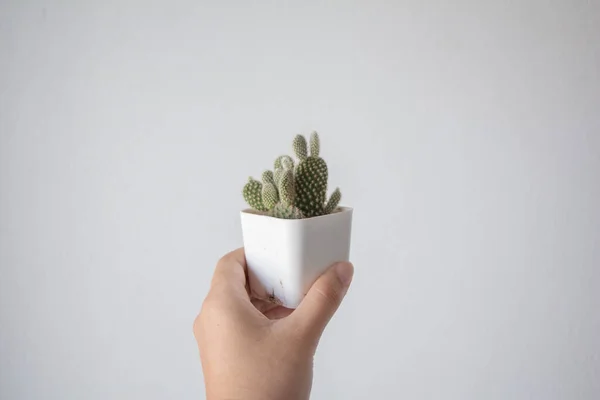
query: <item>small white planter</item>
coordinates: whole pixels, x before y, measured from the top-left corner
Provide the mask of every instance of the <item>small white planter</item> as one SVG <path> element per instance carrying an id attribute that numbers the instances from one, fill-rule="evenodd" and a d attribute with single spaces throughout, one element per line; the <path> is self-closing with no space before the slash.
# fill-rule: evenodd
<path id="1" fill-rule="evenodd" d="M 351 238 L 352 208 L 340 207 L 336 212 L 322 216 L 304 219 L 280 219 L 267 216 L 252 210 L 241 211 L 241 224 L 250 285 L 254 297 L 271 301 L 288 308 L 296 308 L 316 279 L 330 266 L 336 262 L 349 260 Z"/>

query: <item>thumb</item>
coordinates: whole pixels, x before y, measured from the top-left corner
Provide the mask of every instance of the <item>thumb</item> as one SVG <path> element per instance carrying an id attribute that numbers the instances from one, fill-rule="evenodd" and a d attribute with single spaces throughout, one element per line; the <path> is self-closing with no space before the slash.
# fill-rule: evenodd
<path id="1" fill-rule="evenodd" d="M 341 262 L 335 264 L 316 280 L 304 298 L 301 303 L 291 315 L 300 330 L 314 341 L 318 341 L 326 326 L 340 305 L 349 287 L 352 280 L 354 269 L 352 264 L 348 262 Z"/>

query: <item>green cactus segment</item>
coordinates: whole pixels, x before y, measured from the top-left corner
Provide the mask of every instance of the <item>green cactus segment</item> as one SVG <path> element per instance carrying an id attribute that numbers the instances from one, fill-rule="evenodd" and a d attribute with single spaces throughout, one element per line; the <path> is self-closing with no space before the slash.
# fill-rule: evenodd
<path id="1" fill-rule="evenodd" d="M 276 189 L 279 187 L 281 179 L 283 175 L 286 170 L 293 170 L 294 166 L 294 161 L 291 157 L 286 155 L 282 155 L 275 160 L 274 164 L 275 170 L 273 178 Z"/>
<path id="2" fill-rule="evenodd" d="M 336 188 L 334 192 L 331 195 L 324 209 L 324 214 L 329 214 L 333 212 L 337 207 L 341 199 L 341 193 L 339 189 L 340 188 Z"/>
<path id="3" fill-rule="evenodd" d="M 294 161 L 290 156 L 286 155 L 282 155 L 277 158 L 274 163 L 274 170 L 281 169 L 292 169 L 294 166 Z"/>
<path id="4" fill-rule="evenodd" d="M 327 165 L 322 158 L 308 157 L 297 166 L 295 179 L 296 193 L 296 200 L 295 204 L 303 213 L 307 218 L 322 215 L 324 214 L 324 208 L 326 197 L 328 173 Z"/>
<path id="5" fill-rule="evenodd" d="M 300 161 L 304 161 L 307 157 L 308 156 L 307 151 L 307 143 L 305 137 L 301 135 L 297 135 L 294 139 L 293 144 L 293 149 L 296 156 Z"/>
<path id="6" fill-rule="evenodd" d="M 294 205 L 296 198 L 296 194 L 294 178 L 293 172 L 290 169 L 284 172 L 279 185 L 279 190 L 281 203 L 286 206 L 290 206 Z"/>
<path id="7" fill-rule="evenodd" d="M 319 157 L 320 149 L 320 141 L 319 136 L 317 132 L 313 132 L 311 135 L 310 140 L 310 156 L 315 157 Z"/>
<path id="8" fill-rule="evenodd" d="M 281 162 L 284 170 L 293 170 L 294 166 L 294 163 L 290 156 L 286 158 L 283 158 Z"/>
<path id="9" fill-rule="evenodd" d="M 293 169 L 294 167 L 294 159 L 291 157 L 287 155 L 284 155 L 282 159 L 282 165 L 284 169 Z"/>
<path id="10" fill-rule="evenodd" d="M 277 171 L 278 169 L 282 169 L 281 160 L 283 156 L 279 156 L 279 157 L 275 159 L 274 166 L 274 171 Z"/>
<path id="11" fill-rule="evenodd" d="M 243 189 L 243 196 L 246 201 L 250 206 L 256 210 L 261 211 L 268 211 L 263 202 L 262 197 L 262 189 L 263 185 L 258 181 L 250 177 Z"/>
<path id="12" fill-rule="evenodd" d="M 277 169 L 276 168 L 274 175 L 274 182 L 276 187 L 278 188 L 282 177 L 284 173 L 284 170 L 281 168 Z"/>
<path id="13" fill-rule="evenodd" d="M 277 189 L 273 183 L 264 183 L 262 189 L 262 200 L 264 205 L 267 210 L 271 210 L 279 200 L 279 195 Z"/>
<path id="14" fill-rule="evenodd" d="M 270 184 L 268 183 L 275 185 L 274 176 L 273 172 L 269 170 L 267 170 L 263 172 L 262 177 L 262 181 L 263 185 Z"/>
<path id="15" fill-rule="evenodd" d="M 270 211 L 270 215 L 276 218 L 285 219 L 300 219 L 305 218 L 301 210 L 294 206 L 288 205 L 284 205 L 283 203 L 279 203 Z"/>

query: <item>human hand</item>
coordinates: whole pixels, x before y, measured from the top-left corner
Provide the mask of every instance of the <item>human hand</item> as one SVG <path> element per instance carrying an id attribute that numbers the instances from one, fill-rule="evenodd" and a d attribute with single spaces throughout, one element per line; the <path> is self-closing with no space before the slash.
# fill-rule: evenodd
<path id="1" fill-rule="evenodd" d="M 194 323 L 194 333 L 198 343 L 206 390 L 207 400 L 304 400 L 309 398 L 312 383 L 313 359 L 319 340 L 327 324 L 341 303 L 352 280 L 353 266 L 346 262 L 336 264 L 327 270 L 313 285 L 297 309 L 293 310 L 255 299 L 250 298 L 246 275 L 246 263 L 243 249 L 239 249 L 226 255 L 217 263 L 210 290 Z"/>

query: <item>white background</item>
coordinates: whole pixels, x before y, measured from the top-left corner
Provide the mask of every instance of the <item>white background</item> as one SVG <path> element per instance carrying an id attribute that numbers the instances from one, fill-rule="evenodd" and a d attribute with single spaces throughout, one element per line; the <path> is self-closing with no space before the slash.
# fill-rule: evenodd
<path id="1" fill-rule="evenodd" d="M 353 287 L 322 340 L 316 360 L 313 399 L 598 399 L 600 390 L 600 5 L 597 1 L 491 1 L 303 2 L 101 1 L 12 1 L 0 2 L 0 399 L 203 399 L 204 393 L 192 323 L 207 290 L 214 264 L 222 254 L 242 245 L 238 212 L 244 205 L 240 192 L 249 174 L 258 177 L 280 153 L 290 152 L 293 135 L 319 130 L 332 186 L 341 186 L 344 204 L 355 207 L 352 258 L 357 268 Z"/>

